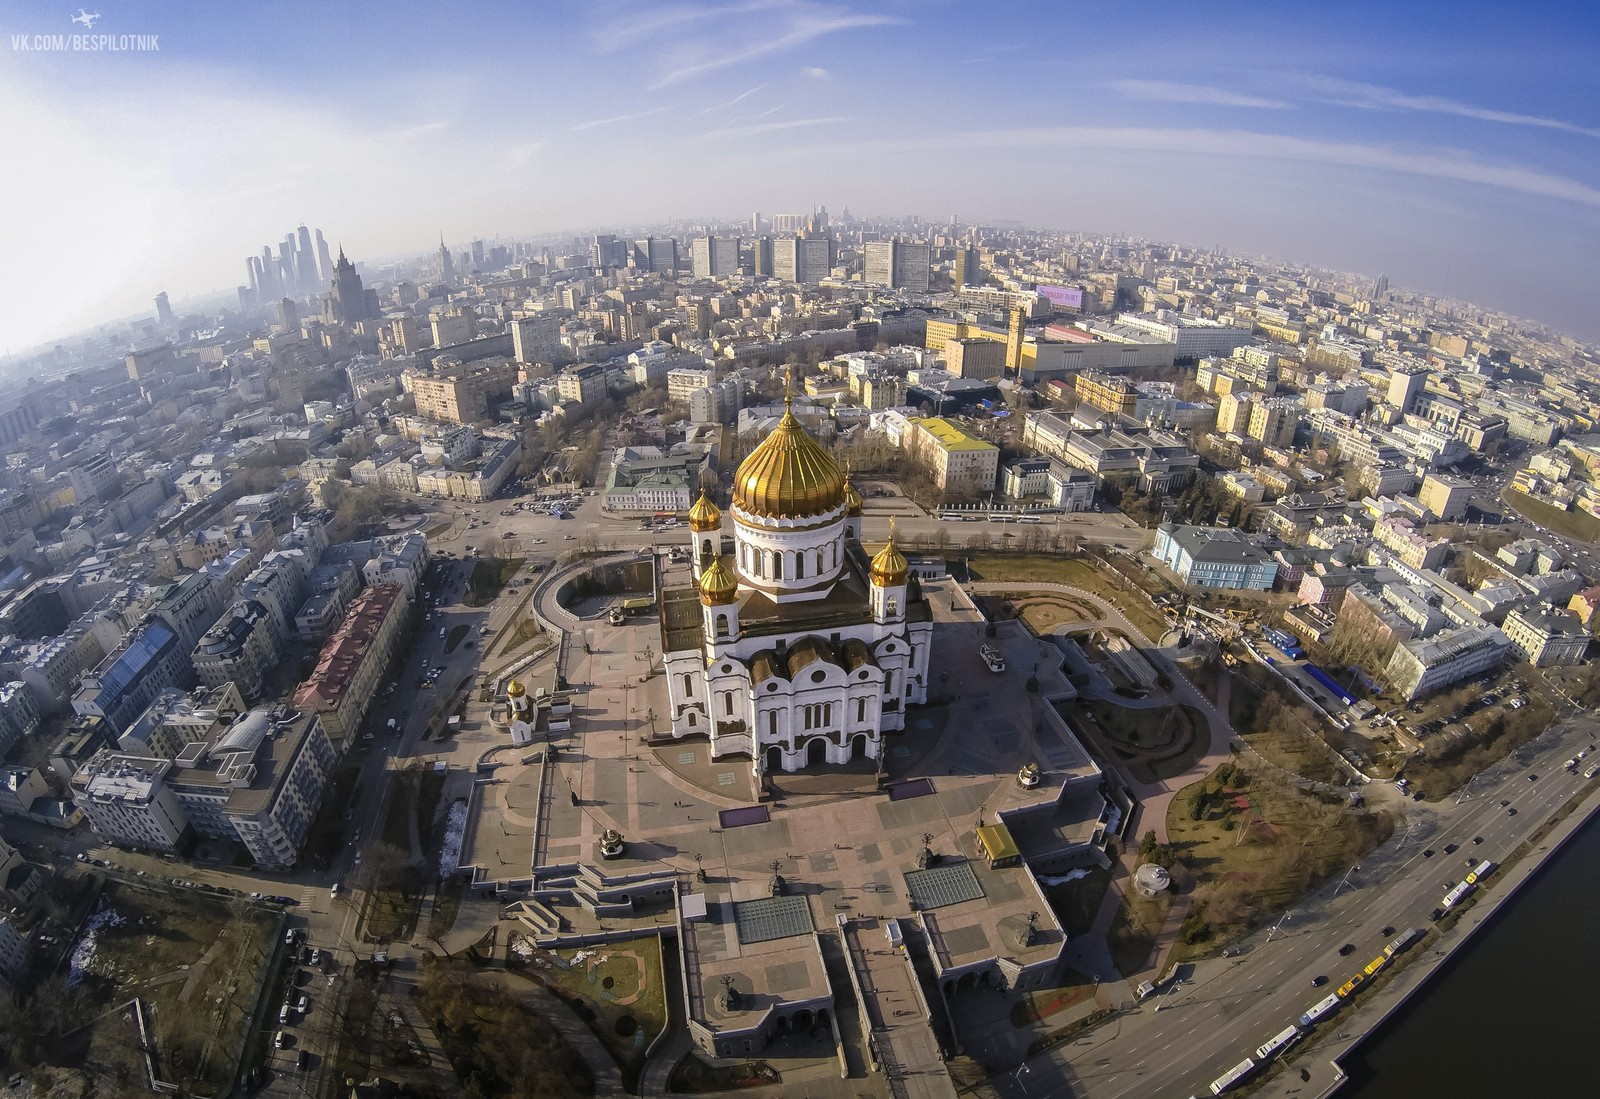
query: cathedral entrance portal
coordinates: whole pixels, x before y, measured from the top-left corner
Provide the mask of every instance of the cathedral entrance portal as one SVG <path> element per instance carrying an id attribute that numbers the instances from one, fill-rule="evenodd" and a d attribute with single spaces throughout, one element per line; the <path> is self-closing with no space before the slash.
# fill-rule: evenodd
<path id="1" fill-rule="evenodd" d="M 851 760 L 865 758 L 868 752 L 868 737 L 864 734 L 857 734 L 851 741 L 851 752 L 850 756 Z"/>
<path id="2" fill-rule="evenodd" d="M 813 738 L 807 742 L 806 751 L 806 766 L 821 765 L 826 764 L 828 742 L 826 738 L 818 736 Z"/>
<path id="3" fill-rule="evenodd" d="M 778 746 L 774 745 L 766 749 L 764 770 L 767 775 L 777 774 L 782 768 L 782 749 Z"/>

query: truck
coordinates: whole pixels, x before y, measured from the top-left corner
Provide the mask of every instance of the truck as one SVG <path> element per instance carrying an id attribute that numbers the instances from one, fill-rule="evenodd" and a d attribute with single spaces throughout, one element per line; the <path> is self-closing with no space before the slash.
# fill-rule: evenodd
<path id="1" fill-rule="evenodd" d="M 1304 1027 L 1312 1026 L 1336 1012 L 1342 1004 L 1341 999 L 1336 992 L 1330 994 L 1310 1007 L 1299 1019 L 1300 1025 Z"/>
<path id="2" fill-rule="evenodd" d="M 1302 1036 L 1301 1027 L 1297 1024 L 1286 1028 L 1256 1050 L 1255 1057 L 1261 1063 L 1269 1060 L 1286 1050 Z"/>

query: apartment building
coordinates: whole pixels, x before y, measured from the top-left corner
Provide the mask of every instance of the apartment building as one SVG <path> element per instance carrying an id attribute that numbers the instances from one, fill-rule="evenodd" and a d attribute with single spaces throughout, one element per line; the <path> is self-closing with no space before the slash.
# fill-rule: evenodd
<path id="1" fill-rule="evenodd" d="M 1244 534 L 1232 528 L 1213 528 L 1165 523 L 1158 526 L 1151 556 L 1171 568 L 1183 583 L 1218 589 L 1271 590 L 1276 577 L 1278 564 L 1268 553 L 1248 540 Z"/>
<path id="2" fill-rule="evenodd" d="M 1480 623 L 1439 632 L 1431 637 L 1403 642 L 1396 647 L 1384 672 L 1385 677 L 1399 694 L 1408 701 L 1467 678 L 1500 667 L 1511 651 L 1511 642 L 1501 630 L 1491 625 Z"/>

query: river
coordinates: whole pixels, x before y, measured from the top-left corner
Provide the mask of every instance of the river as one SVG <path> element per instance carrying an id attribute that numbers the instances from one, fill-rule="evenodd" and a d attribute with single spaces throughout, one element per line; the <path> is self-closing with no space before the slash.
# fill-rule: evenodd
<path id="1" fill-rule="evenodd" d="M 1416 1099 L 1420 1096 L 1449 1096 L 1453 1099 L 1530 1094 L 1579 1094 L 1592 1086 L 1595 1061 L 1587 1052 L 1596 984 L 1600 979 L 1600 935 L 1594 934 L 1600 901 L 1600 820 L 1591 820 L 1466 946 L 1449 959 L 1420 994 L 1344 1063 L 1352 1082 L 1337 1093 L 1340 1099 Z"/>

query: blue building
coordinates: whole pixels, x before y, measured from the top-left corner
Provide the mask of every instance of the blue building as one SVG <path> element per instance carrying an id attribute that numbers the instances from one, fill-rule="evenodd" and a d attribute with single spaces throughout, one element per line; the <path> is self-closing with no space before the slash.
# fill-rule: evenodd
<path id="1" fill-rule="evenodd" d="M 1235 529 L 1192 526 L 1166 523 L 1158 527 L 1152 555 L 1173 570 L 1184 583 L 1214 589 L 1268 590 L 1272 587 L 1279 564 L 1267 553 Z"/>

